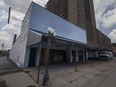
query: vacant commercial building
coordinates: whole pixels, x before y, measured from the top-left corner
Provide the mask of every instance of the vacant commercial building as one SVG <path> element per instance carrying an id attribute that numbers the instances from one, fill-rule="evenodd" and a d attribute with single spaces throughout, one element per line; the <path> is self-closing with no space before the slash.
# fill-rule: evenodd
<path id="1" fill-rule="evenodd" d="M 69 62 L 71 63 L 75 61 L 81 61 L 89 59 L 87 58 L 89 57 L 84 55 L 87 54 L 87 49 L 96 49 L 88 45 L 87 44 L 86 30 L 83 29 L 77 26 L 76 26 L 60 17 L 54 14 L 43 8 L 35 3 L 31 3 L 30 7 L 22 23 L 22 27 L 20 35 L 16 41 L 13 45 L 10 54 L 10 59 L 16 63 L 19 67 L 26 68 L 32 66 L 38 66 L 38 64 L 44 65 L 46 62 L 48 42 L 48 36 L 44 35 L 48 33 L 47 30 L 50 27 L 54 29 L 57 35 L 55 38 L 51 39 L 50 52 L 50 56 L 49 63 L 51 64 L 65 62 Z M 86 53 L 84 54 L 81 52 L 85 51 Z"/>
<path id="2" fill-rule="evenodd" d="M 101 48 L 109 50 L 110 49 L 111 51 L 111 42 L 109 38 L 104 35 L 98 30 L 97 31 L 96 24 L 94 9 L 93 0 L 49 0 L 46 6 L 48 10 L 63 18 L 76 25 L 86 30 L 87 36 L 87 43 L 98 47 L 98 49 Z"/>
<path id="3" fill-rule="evenodd" d="M 32 2 L 22 23 L 22 26 L 20 35 L 13 45 L 10 54 L 10 59 L 16 63 L 19 67 L 24 68 L 35 66 L 42 65 L 46 64 L 47 61 L 51 64 L 58 63 L 70 63 L 84 61 L 88 60 L 89 57 L 93 57 L 94 55 L 91 53 L 95 50 L 110 50 L 110 40 L 110 38 L 108 42 L 109 44 L 107 44 L 106 45 L 108 37 L 107 39 L 101 32 L 97 33 L 101 39 L 98 39 L 98 43 L 100 46 L 98 44 L 98 47 L 96 45 L 88 44 L 88 40 L 87 31 L 88 30 L 90 29 L 83 28 L 73 24 L 66 20 L 56 15 L 44 8 Z M 57 34 L 55 38 L 51 38 L 51 44 L 49 48 L 50 50 L 50 54 L 49 59 L 48 61 L 47 58 L 48 50 L 47 52 L 48 47 L 48 30 L 46 30 L 50 27 L 55 30 L 56 34 Z M 91 22 L 89 28 L 94 29 L 92 28 L 90 27 L 94 25 L 91 24 Z M 103 48 L 102 49 L 101 44 L 105 44 Z M 100 48 L 98 49 L 99 46 Z M 67 0 L 63 0 L 65 1 Z"/>

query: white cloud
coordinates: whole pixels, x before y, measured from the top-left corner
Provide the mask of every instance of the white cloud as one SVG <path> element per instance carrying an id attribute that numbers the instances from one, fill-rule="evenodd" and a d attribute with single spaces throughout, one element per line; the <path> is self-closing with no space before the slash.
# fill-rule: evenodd
<path id="1" fill-rule="evenodd" d="M 4 41 L 5 43 L 5 49 L 7 49 L 11 48 L 13 39 L 13 35 L 16 34 L 20 35 L 18 34 L 20 34 L 21 27 L 17 27 L 20 26 L 21 26 L 21 21 L 15 20 L 14 20 L 11 18 L 10 19 L 10 24 L 7 24 L 8 18 L 8 8 L 9 6 L 12 7 L 11 13 L 11 17 L 15 18 L 20 19 L 18 20 L 23 20 L 25 14 L 23 14 L 13 9 L 16 9 L 24 13 L 26 13 L 26 11 L 27 11 L 30 4 L 32 0 L 25 0 L 27 1 L 21 0 L 0 0 L 0 46 Z M 42 6 L 44 6 L 48 0 L 33 0 L 34 2 L 40 4 Z M 15 25 L 17 26 L 14 26 Z"/>
<path id="2" fill-rule="evenodd" d="M 116 43 L 116 29 L 115 29 L 110 33 L 108 34 L 110 35 L 108 35 L 111 40 L 111 41 Z"/>
<path id="3" fill-rule="evenodd" d="M 113 26 L 115 23 L 116 25 L 116 19 L 115 21 L 116 15 L 116 1 L 114 0 L 94 0 L 94 4 L 96 17 L 97 25 L 98 28 L 102 27 L 105 28 L 109 28 Z"/>
<path id="4" fill-rule="evenodd" d="M 0 1 L 0 28 L 1 30 L 2 26 L 6 25 L 7 22 L 6 22 L 8 14 L 7 9 L 6 10 L 7 6 L 4 6 L 6 5 L 2 2 L 4 1 Z"/>
<path id="5" fill-rule="evenodd" d="M 20 28 L 16 27 L 12 25 L 6 24 L 8 25 L 6 25 L 1 29 L 0 34 L 0 43 L 1 45 L 4 41 L 5 43 L 5 49 L 9 49 L 12 45 L 13 37 L 14 34 L 18 34 L 19 36 L 20 32 Z"/>
<path id="6" fill-rule="evenodd" d="M 44 7 L 46 3 L 48 0 L 33 0 L 33 2 L 37 3 L 42 6 Z"/>
<path id="7" fill-rule="evenodd" d="M 28 11 L 29 6 L 32 1 L 44 7 L 46 3 L 48 0 L 25 0 L 27 1 L 21 0 L 2 0 L 6 3 L 5 4 L 13 8 L 20 10 L 22 12 L 26 13 L 27 9 Z"/>
<path id="8" fill-rule="evenodd" d="M 104 15 L 102 22 L 103 22 L 102 26 L 106 27 L 104 28 L 109 28 L 114 25 L 116 24 L 116 8 L 112 10 L 110 10 L 105 14 Z"/>
<path id="9" fill-rule="evenodd" d="M 5 49 L 9 49 L 11 47 L 12 39 L 11 41 L 12 37 L 12 36 L 7 33 L 9 32 L 5 31 L 0 31 L 0 44 L 5 43 Z"/>
<path id="10" fill-rule="evenodd" d="M 4 42 L 4 41 L 8 41 L 9 39 L 10 38 L 6 36 L 8 36 L 8 33 L 5 31 L 1 31 L 0 34 L 0 40 Z"/>

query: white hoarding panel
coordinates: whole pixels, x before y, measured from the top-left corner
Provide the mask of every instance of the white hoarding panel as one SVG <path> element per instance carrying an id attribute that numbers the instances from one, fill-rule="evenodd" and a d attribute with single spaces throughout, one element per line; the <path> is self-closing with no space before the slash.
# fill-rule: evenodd
<path id="1" fill-rule="evenodd" d="M 29 27 L 30 29 L 42 32 L 47 33 L 48 26 L 49 27 L 50 27 L 54 29 L 57 35 L 58 36 L 68 39 L 81 42 L 83 43 L 87 43 L 86 32 L 83 28 L 82 30 L 81 28 L 76 26 L 61 18 L 50 12 L 38 5 L 34 3 L 32 3 L 31 16 L 30 25 Z"/>

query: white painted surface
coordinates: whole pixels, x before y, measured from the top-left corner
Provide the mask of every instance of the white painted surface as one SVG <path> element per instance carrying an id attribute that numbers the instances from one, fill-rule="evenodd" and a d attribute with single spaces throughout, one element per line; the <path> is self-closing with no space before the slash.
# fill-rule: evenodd
<path id="1" fill-rule="evenodd" d="M 54 29 L 57 35 L 58 36 L 68 39 L 81 42 L 86 43 L 87 43 L 86 32 L 83 28 L 82 30 L 81 28 L 76 26 L 61 18 L 50 12 L 38 5 L 34 3 L 32 3 L 32 8 L 31 8 L 32 10 L 30 23 L 30 27 L 29 28 L 33 30 L 40 31 L 45 33 L 49 32 L 47 31 L 48 27 L 50 27 Z"/>
<path id="2" fill-rule="evenodd" d="M 79 60 L 78 48 L 77 50 L 76 48 L 76 62 L 80 61 Z"/>
<path id="3" fill-rule="evenodd" d="M 42 34 L 36 32 L 31 30 L 29 30 L 28 35 L 27 42 L 27 46 L 29 46 L 40 42 L 42 38 Z"/>
<path id="4" fill-rule="evenodd" d="M 10 52 L 10 59 L 20 67 L 23 68 L 24 66 L 25 55 L 27 42 L 27 38 L 29 25 L 30 17 L 30 12 L 28 12 L 27 15 L 24 20 L 22 24 L 21 34 L 20 35 L 12 47 L 11 51 Z"/>
<path id="5" fill-rule="evenodd" d="M 19 67 L 23 67 L 24 59 L 25 58 L 25 49 L 26 49 L 26 37 L 28 36 L 26 34 L 23 36 L 22 34 L 18 39 L 13 46 L 10 53 L 10 58 L 12 61 L 15 62 Z M 25 37 L 24 37 L 25 36 Z"/>
<path id="6" fill-rule="evenodd" d="M 85 43 L 87 43 L 86 32 L 85 30 L 78 27 L 61 18 L 46 10 L 41 7 L 40 6 L 33 3 L 32 2 L 32 6 L 30 7 L 29 11 L 26 16 L 22 24 L 23 25 L 22 27 L 20 36 L 12 47 L 10 54 L 10 59 L 16 63 L 16 64 L 22 68 L 24 68 L 28 66 L 28 63 L 29 57 L 27 57 L 26 52 L 28 52 L 28 49 L 26 49 L 27 43 L 28 29 L 30 29 L 46 33 L 49 31 L 47 31 L 48 27 L 52 27 L 55 31 L 58 34 L 56 35 L 64 38 L 73 40 Z"/>

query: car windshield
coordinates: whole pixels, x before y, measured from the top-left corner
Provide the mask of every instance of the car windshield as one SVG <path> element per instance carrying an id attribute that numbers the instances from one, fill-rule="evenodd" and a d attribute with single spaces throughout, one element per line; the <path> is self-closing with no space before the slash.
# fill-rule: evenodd
<path id="1" fill-rule="evenodd" d="M 112 52 L 110 52 L 104 51 L 106 52 L 101 52 L 101 54 L 110 54 L 111 56 Z"/>

